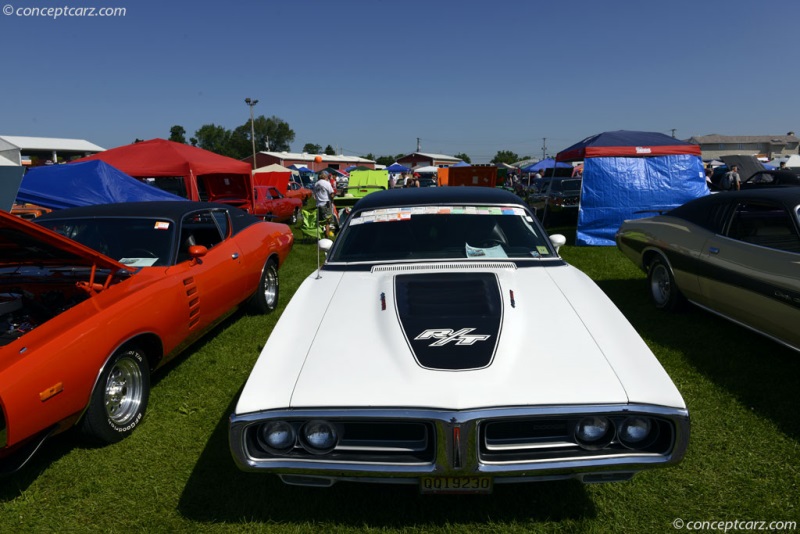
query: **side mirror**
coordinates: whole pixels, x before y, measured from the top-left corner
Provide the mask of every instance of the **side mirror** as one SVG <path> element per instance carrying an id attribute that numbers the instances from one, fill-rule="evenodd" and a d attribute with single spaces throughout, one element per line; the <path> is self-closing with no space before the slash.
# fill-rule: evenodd
<path id="1" fill-rule="evenodd" d="M 207 247 L 202 245 L 191 245 L 188 250 L 189 256 L 193 258 L 200 258 L 206 255 L 208 251 Z"/>
<path id="2" fill-rule="evenodd" d="M 333 244 L 333 240 L 326 238 L 324 238 L 319 240 L 318 245 L 319 249 L 325 252 L 329 251 Z"/>
<path id="3" fill-rule="evenodd" d="M 558 254 L 560 248 L 566 244 L 566 237 L 561 234 L 554 234 L 549 236 L 550 241 L 555 248 Z"/>

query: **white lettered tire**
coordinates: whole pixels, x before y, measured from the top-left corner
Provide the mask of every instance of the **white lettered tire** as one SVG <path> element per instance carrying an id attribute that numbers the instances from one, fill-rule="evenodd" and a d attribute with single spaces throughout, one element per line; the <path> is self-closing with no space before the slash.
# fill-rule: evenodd
<path id="1" fill-rule="evenodd" d="M 137 346 L 130 345 L 121 348 L 108 360 L 93 391 L 88 408 L 81 422 L 81 432 L 88 437 L 102 443 L 115 443 L 130 435 L 141 422 L 149 399 L 150 375 L 148 362 L 144 352 Z"/>

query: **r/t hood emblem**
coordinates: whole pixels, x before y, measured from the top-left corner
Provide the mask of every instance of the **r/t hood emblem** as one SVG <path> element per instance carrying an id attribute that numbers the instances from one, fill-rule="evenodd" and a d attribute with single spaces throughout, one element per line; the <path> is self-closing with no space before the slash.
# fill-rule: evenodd
<path id="1" fill-rule="evenodd" d="M 457 331 L 450 329 L 427 329 L 415 337 L 415 340 L 429 340 L 433 339 L 437 340 L 429 345 L 431 347 L 441 347 L 453 342 L 457 345 L 472 345 L 478 341 L 484 341 L 490 338 L 490 335 L 470 335 L 469 333 L 475 330 L 475 328 L 463 328 Z"/>

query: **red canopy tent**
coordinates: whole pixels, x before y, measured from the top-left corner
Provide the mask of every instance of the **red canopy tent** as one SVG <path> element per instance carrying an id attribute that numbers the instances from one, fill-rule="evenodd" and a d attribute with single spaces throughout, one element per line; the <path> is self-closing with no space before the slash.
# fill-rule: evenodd
<path id="1" fill-rule="evenodd" d="M 253 173 L 253 181 L 255 186 L 275 186 L 283 195 L 287 194 L 289 180 L 291 179 L 292 174 L 292 170 L 276 164 L 256 169 Z"/>
<path id="2" fill-rule="evenodd" d="M 127 174 L 140 180 L 153 179 L 154 185 L 189 199 L 227 203 L 251 211 L 253 204 L 253 190 L 251 172 L 249 164 L 199 148 L 184 144 L 157 138 L 107 150 L 90 156 L 77 161 L 102 160 Z"/>

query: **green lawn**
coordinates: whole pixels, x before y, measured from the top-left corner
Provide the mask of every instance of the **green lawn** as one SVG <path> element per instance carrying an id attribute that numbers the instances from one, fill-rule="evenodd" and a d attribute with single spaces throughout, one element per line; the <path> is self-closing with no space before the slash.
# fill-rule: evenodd
<path id="1" fill-rule="evenodd" d="M 647 299 L 645 277 L 614 248 L 562 248 L 563 257 L 592 277 L 621 309 L 652 348 L 684 396 L 693 419 L 689 452 L 680 466 L 640 473 L 631 482 L 585 486 L 575 481 L 498 486 L 492 496 L 419 496 L 414 488 L 341 483 L 329 489 L 290 488 L 272 476 L 240 472 L 234 465 L 227 444 L 227 420 L 250 370 L 281 311 L 299 284 L 316 266 L 315 246 L 299 239 L 281 273 L 281 309 L 267 317 L 237 314 L 155 378 L 146 420 L 129 439 L 112 446 L 94 448 L 83 445 L 72 431 L 54 438 L 22 473 L 0 482 L 0 529 L 4 532 L 146 531 L 345 532 L 351 531 L 528 532 L 674 532 L 672 521 L 800 520 L 800 405 L 798 398 L 800 355 L 695 308 L 676 315 L 655 311 Z M 310 334 L 311 325 L 297 324 L 298 337 Z M 531 336 L 548 336 L 531 325 Z"/>

